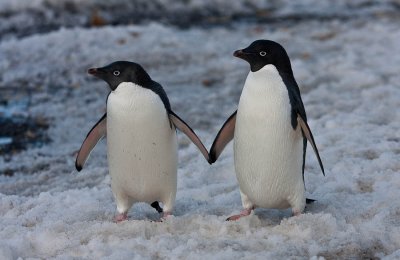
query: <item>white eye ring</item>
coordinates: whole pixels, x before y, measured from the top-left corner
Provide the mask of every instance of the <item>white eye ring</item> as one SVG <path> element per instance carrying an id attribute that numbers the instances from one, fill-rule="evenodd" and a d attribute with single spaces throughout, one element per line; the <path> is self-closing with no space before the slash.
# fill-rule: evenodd
<path id="1" fill-rule="evenodd" d="M 266 56 L 267 53 L 264 51 L 262 51 L 258 54 L 260 54 L 260 56 Z"/>
<path id="2" fill-rule="evenodd" d="M 115 76 L 119 76 L 120 75 L 120 71 L 116 70 L 114 71 L 113 72 L 114 77 Z"/>

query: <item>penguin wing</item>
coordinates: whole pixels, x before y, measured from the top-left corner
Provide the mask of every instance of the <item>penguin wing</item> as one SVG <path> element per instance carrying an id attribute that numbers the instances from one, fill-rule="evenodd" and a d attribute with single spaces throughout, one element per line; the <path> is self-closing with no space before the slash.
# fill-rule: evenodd
<path id="1" fill-rule="evenodd" d="M 324 168 L 322 162 L 316 145 L 314 139 L 313 135 L 307 123 L 302 117 L 299 113 L 297 118 L 301 128 L 304 135 L 310 143 L 316 155 L 321 169 L 324 176 L 325 176 Z"/>
<path id="2" fill-rule="evenodd" d="M 316 145 L 311 131 L 307 123 L 307 118 L 303 102 L 302 101 L 299 88 L 292 74 L 284 73 L 279 72 L 285 84 L 288 89 L 289 97 L 292 108 L 291 119 L 291 123 L 294 131 L 299 123 L 302 130 L 303 135 L 311 144 L 316 155 L 323 174 L 325 176 L 324 168 Z M 303 149 L 303 165 L 302 169 L 303 173 L 303 181 L 304 179 L 304 171 L 306 151 L 307 143 L 305 139 L 303 141 L 304 144 Z"/>
<path id="3" fill-rule="evenodd" d="M 177 115 L 172 111 L 169 111 L 169 117 L 172 122 L 176 128 L 177 128 L 181 131 L 196 145 L 207 161 L 209 161 L 209 154 L 207 150 L 199 138 L 186 122 L 185 122 Z"/>
<path id="4" fill-rule="evenodd" d="M 106 114 L 104 114 L 101 118 L 92 128 L 87 135 L 87 136 L 82 145 L 78 153 L 75 164 L 77 171 L 81 171 L 92 150 L 101 138 L 105 136 L 106 134 Z"/>
<path id="5" fill-rule="evenodd" d="M 209 163 L 211 164 L 215 162 L 218 158 L 227 144 L 234 138 L 234 133 L 236 121 L 236 119 L 237 109 L 226 121 L 218 133 L 214 141 L 210 150 L 210 154 L 209 156 L 210 158 Z"/>

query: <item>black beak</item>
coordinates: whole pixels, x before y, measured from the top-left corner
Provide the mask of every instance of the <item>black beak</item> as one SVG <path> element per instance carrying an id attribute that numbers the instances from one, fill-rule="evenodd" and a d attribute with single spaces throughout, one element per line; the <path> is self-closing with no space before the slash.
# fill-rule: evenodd
<path id="1" fill-rule="evenodd" d="M 98 70 L 96 69 L 98 68 L 90 68 L 90 70 L 89 68 L 87 72 L 89 73 L 87 74 L 96 75 Z"/>
<path id="2" fill-rule="evenodd" d="M 244 57 L 246 53 L 244 52 L 242 51 L 244 50 L 236 50 L 233 54 L 233 56 L 240 58 L 243 58 Z"/>
<path id="3" fill-rule="evenodd" d="M 106 74 L 106 71 L 102 68 L 91 68 L 87 70 L 88 74 L 98 77 L 100 77 L 101 79 L 102 74 Z"/>

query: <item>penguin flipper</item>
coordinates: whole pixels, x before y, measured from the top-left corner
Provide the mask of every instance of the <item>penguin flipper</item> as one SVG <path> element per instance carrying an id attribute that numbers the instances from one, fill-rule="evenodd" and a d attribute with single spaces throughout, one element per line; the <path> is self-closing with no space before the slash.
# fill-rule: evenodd
<path id="1" fill-rule="evenodd" d="M 218 133 L 214 141 L 210 150 L 210 154 L 209 156 L 210 158 L 209 163 L 211 164 L 215 162 L 218 158 L 227 144 L 234 138 L 234 133 L 236 121 L 236 119 L 237 109 L 226 121 Z"/>
<path id="2" fill-rule="evenodd" d="M 199 138 L 186 122 L 185 122 L 177 115 L 172 111 L 169 111 L 169 117 L 172 122 L 176 128 L 177 128 L 187 136 L 198 148 L 207 161 L 209 161 L 209 155 L 208 151 L 203 144 Z"/>
<path id="3" fill-rule="evenodd" d="M 106 114 L 104 114 L 101 118 L 92 128 L 87 135 L 80 149 L 76 158 L 75 165 L 77 171 L 81 171 L 92 150 L 96 145 L 100 139 L 106 135 Z"/>
<path id="4" fill-rule="evenodd" d="M 304 120 L 303 119 L 299 113 L 297 118 L 301 128 L 304 135 L 310 143 L 316 155 L 321 169 L 324 176 L 325 176 L 324 168 L 322 162 L 316 145 L 314 139 L 313 135 L 306 121 Z"/>

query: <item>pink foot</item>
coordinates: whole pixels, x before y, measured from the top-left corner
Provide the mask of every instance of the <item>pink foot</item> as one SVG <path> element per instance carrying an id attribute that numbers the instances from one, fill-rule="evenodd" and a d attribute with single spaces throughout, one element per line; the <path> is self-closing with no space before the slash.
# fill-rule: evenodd
<path id="1" fill-rule="evenodd" d="M 165 221 L 168 217 L 172 215 L 170 212 L 163 212 L 163 215 L 160 220 L 161 220 L 161 222 Z"/>
<path id="2" fill-rule="evenodd" d="M 293 216 L 300 216 L 301 214 L 301 212 L 299 211 L 294 211 L 292 212 Z"/>
<path id="3" fill-rule="evenodd" d="M 114 222 L 117 223 L 124 221 L 128 219 L 127 213 L 123 213 L 116 215 L 114 218 Z"/>
<path id="4" fill-rule="evenodd" d="M 235 221 L 241 218 L 242 217 L 250 215 L 250 214 L 253 209 L 245 209 L 241 211 L 240 214 L 231 216 L 230 217 L 225 220 L 227 221 Z"/>

